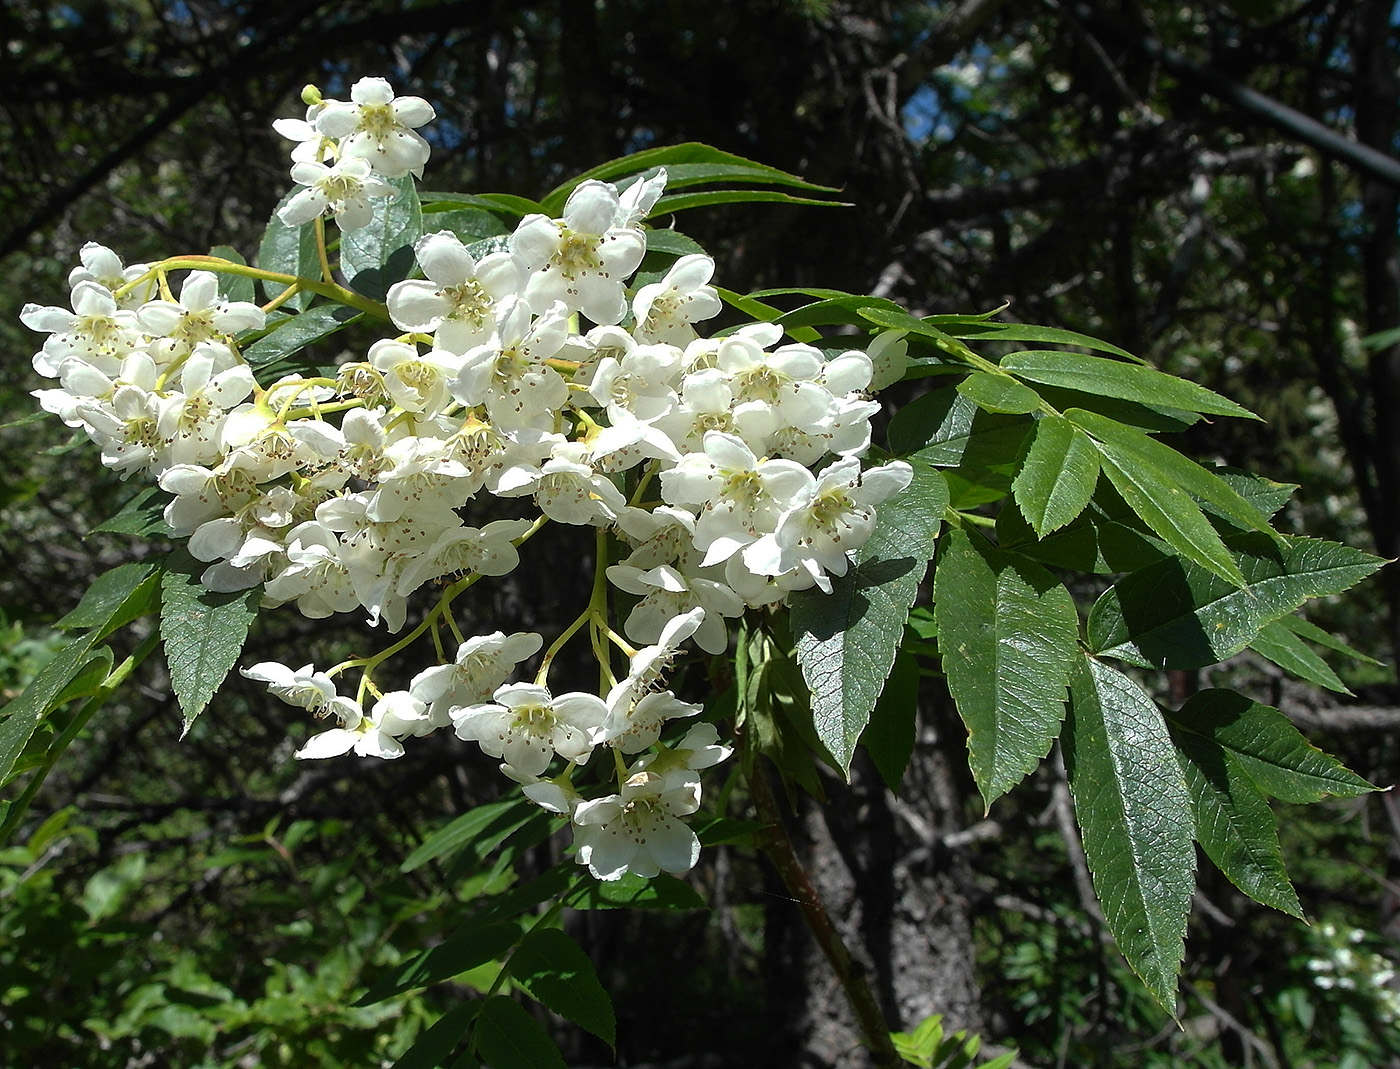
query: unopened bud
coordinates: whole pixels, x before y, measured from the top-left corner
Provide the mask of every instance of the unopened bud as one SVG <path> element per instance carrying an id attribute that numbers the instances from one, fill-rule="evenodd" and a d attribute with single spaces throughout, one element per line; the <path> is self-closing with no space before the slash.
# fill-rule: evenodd
<path id="1" fill-rule="evenodd" d="M 301 99 L 303 103 L 309 106 L 313 106 L 322 103 L 322 96 L 318 87 L 313 84 L 307 84 L 303 89 L 301 93 Z"/>

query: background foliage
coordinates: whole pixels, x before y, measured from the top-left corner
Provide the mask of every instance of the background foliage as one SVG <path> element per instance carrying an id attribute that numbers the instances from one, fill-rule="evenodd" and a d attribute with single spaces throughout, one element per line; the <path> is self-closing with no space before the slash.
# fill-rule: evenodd
<path id="1" fill-rule="evenodd" d="M 1247 404 L 1266 424 L 1219 419 L 1184 434 L 1186 451 L 1304 486 L 1279 523 L 1392 557 L 1400 555 L 1400 397 L 1396 13 L 1389 2 L 1080 3 L 628 2 L 209 3 L 9 3 L 0 12 L 0 132 L 8 160 L 0 186 L 2 410 L 16 420 L 30 410 L 32 336 L 16 322 L 23 302 L 53 300 L 81 243 L 99 237 L 131 262 L 220 243 L 247 253 L 285 185 L 284 145 L 268 128 L 310 80 L 335 93 L 366 72 L 429 98 L 440 114 L 429 186 L 541 194 L 567 176 L 627 151 L 698 139 L 840 188 L 851 209 L 749 206 L 734 214 L 686 212 L 683 226 L 716 254 L 733 289 L 815 284 L 891 296 L 916 315 L 989 310 L 1093 333 Z M 364 1064 L 392 1060 L 484 974 L 361 1008 L 354 1002 L 413 948 L 451 933 L 458 908 L 500 873 L 400 866 L 427 834 L 494 791 L 479 758 L 452 744 L 384 768 L 292 764 L 282 713 L 236 680 L 182 742 L 169 679 L 154 661 L 85 731 L 1 859 L 0 1051 L 29 1064 Z M 1253 906 L 1203 862 L 1177 1031 L 1106 946 L 1069 816 L 1068 781 L 1053 760 L 984 815 L 967 765 L 964 735 L 936 681 L 920 691 L 916 760 L 894 796 L 858 757 L 853 787 L 818 783 L 838 804 L 794 818 L 814 869 L 905 1028 L 936 1011 L 1041 1065 L 1387 1065 L 1400 1056 L 1389 985 L 1400 813 L 1386 795 L 1283 812 L 1284 846 L 1311 929 Z M 710 911 L 578 911 L 569 922 L 617 999 L 619 1064 L 835 1064 L 842 1047 L 796 919 L 770 874 L 720 846 L 696 875 Z M 0 431 L 5 572 L 0 575 L 0 686 L 14 694 L 65 639 L 50 628 L 94 575 L 140 551 L 127 535 L 87 534 L 130 495 L 45 419 Z M 1173 703 L 1206 686 L 1239 686 L 1278 706 L 1374 783 L 1394 780 L 1397 710 L 1390 668 L 1334 659 L 1341 697 L 1288 684 L 1267 661 L 1246 653 L 1213 670 L 1171 673 Z M 1394 663 L 1400 583 L 1394 577 L 1312 611 L 1311 621 L 1388 665 Z M 505 589 L 477 623 L 548 621 L 570 594 L 567 577 L 555 589 Z M 254 643 L 298 645 L 333 660 L 347 639 L 317 623 L 260 623 Z M 603 1041 L 550 1020 L 578 1065 L 613 1060 Z M 543 838 L 512 863 L 543 866 L 552 847 Z"/>

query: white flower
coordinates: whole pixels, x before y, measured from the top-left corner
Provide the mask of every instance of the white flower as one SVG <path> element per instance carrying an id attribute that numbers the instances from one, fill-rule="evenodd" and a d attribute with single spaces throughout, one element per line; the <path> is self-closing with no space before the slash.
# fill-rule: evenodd
<path id="1" fill-rule="evenodd" d="M 626 313 L 625 284 L 645 255 L 645 233 L 637 225 L 636 208 L 624 206 L 615 186 L 594 180 L 581 182 L 569 195 L 560 221 L 538 214 L 524 217 L 511 238 L 511 249 L 528 273 L 525 297 L 540 307 L 562 300 L 569 310 L 580 312 L 598 325 L 617 324 Z"/>
<path id="2" fill-rule="evenodd" d="M 529 632 L 517 632 L 510 635 L 497 631 L 488 635 L 469 638 L 460 645 L 451 664 L 433 666 L 417 674 L 412 680 L 409 689 L 417 697 L 428 704 L 434 722 L 444 725 L 450 722 L 450 713 L 463 707 L 487 703 L 496 689 L 502 685 L 518 663 L 536 654 L 543 644 L 541 635 Z"/>
<path id="3" fill-rule="evenodd" d="M 277 662 L 262 662 L 240 671 L 243 677 L 266 683 L 271 693 L 289 704 L 308 710 L 319 717 L 338 716 L 343 721 L 352 720 L 361 715 L 359 705 L 351 699 L 338 696 L 334 682 L 324 673 L 316 671 L 312 664 L 295 671 Z"/>
<path id="4" fill-rule="evenodd" d="M 522 273 L 511 254 L 504 252 L 490 254 L 477 263 L 456 235 L 447 230 L 421 237 L 414 247 L 417 260 L 428 279 L 399 281 L 389 288 L 386 301 L 391 320 L 405 332 L 436 333 L 435 346 L 460 355 L 489 340 L 496 326 L 495 304 L 505 297 L 517 293 L 522 283 Z"/>
<path id="5" fill-rule="evenodd" d="M 627 565 L 612 565 L 607 570 L 607 578 L 612 584 L 629 593 L 642 595 L 642 599 L 633 609 L 624 625 L 625 633 L 635 641 L 652 643 L 661 639 L 671 621 L 698 607 L 706 612 L 695 633 L 695 642 L 703 650 L 712 654 L 721 654 L 726 650 L 728 636 L 724 619 L 743 615 L 742 600 L 727 585 L 697 577 L 686 577 L 667 564 L 644 571 Z"/>
<path id="6" fill-rule="evenodd" d="M 125 266 L 113 250 L 94 241 L 88 241 L 79 252 L 80 266 L 71 269 L 68 279 L 69 288 L 75 288 L 81 281 L 92 281 L 115 293 L 149 272 L 150 265 L 145 263 Z M 137 306 L 150 298 L 156 290 L 156 281 L 153 276 L 117 298 L 120 308 L 130 308 Z"/>
<path id="7" fill-rule="evenodd" d="M 250 302 L 227 301 L 219 296 L 218 275 L 207 271 L 193 271 L 182 282 L 179 302 L 160 300 L 147 301 L 136 312 L 137 319 L 143 329 L 157 339 L 151 345 L 151 351 L 160 361 L 174 361 L 186 357 L 201 343 L 212 342 L 224 345 L 231 336 L 245 330 L 259 329 L 264 325 L 266 316 L 260 307 Z"/>
<path id="8" fill-rule="evenodd" d="M 299 226 L 329 212 L 334 214 L 337 225 L 342 232 L 354 231 L 369 225 L 373 218 L 372 198 L 393 197 L 398 192 L 382 179 L 372 176 L 370 164 L 364 160 L 352 157 L 339 160 L 332 166 L 313 161 L 298 162 L 292 169 L 291 178 L 305 188 L 299 191 L 278 210 L 278 219 L 289 228 Z"/>
<path id="9" fill-rule="evenodd" d="M 452 392 L 459 402 L 469 406 L 485 405 L 493 422 L 508 430 L 552 425 L 549 414 L 563 406 L 568 397 L 568 382 L 545 362 L 555 357 L 569 336 L 568 313 L 563 303 L 555 302 L 540 317 L 534 317 L 530 303 L 518 297 L 506 297 L 499 306 L 497 327 L 490 341 L 469 350 L 464 357 Z"/>
<path id="10" fill-rule="evenodd" d="M 340 140 L 342 156 L 362 160 L 387 179 L 411 173 L 420 178 L 431 151 L 430 146 L 415 130 L 435 118 L 434 110 L 426 100 L 416 96 L 396 97 L 386 79 L 367 76 L 357 81 L 351 90 L 351 103 L 327 101 L 314 118 L 315 127 L 322 134 Z"/>
<path id="11" fill-rule="evenodd" d="M 120 361 L 141 343 L 142 337 L 134 312 L 120 309 L 110 289 L 94 281 L 80 280 L 71 293 L 72 312 L 53 306 L 25 305 L 20 314 L 21 322 L 30 329 L 50 334 L 41 351 L 34 356 L 34 369 L 47 378 L 58 377 L 60 365 L 66 360 L 76 358 L 114 374 Z"/>
<path id="12" fill-rule="evenodd" d="M 552 696 L 546 688 L 537 684 L 517 683 L 499 687 L 494 694 L 494 702 L 467 706 L 452 715 L 457 734 L 463 740 L 476 741 L 487 754 L 500 758 L 515 771 L 527 777 L 538 777 L 544 772 L 555 753 L 578 764 L 586 763 L 593 747 L 592 736 L 607 714 L 606 705 L 598 696 L 581 692 Z"/>
<path id="13" fill-rule="evenodd" d="M 634 773 L 623 783 L 620 793 L 578 803 L 573 815 L 579 860 L 600 880 L 617 880 L 627 871 L 649 879 L 663 870 L 673 873 L 687 872 L 698 860 L 700 845 L 696 834 L 679 819 L 696 811 L 699 806 L 700 782 L 692 773 L 678 770 L 662 775 L 647 771 Z"/>
<path id="14" fill-rule="evenodd" d="M 638 694 L 631 679 L 626 679 L 613 687 L 607 698 L 608 711 L 606 719 L 594 739 L 595 744 L 613 746 L 625 754 L 637 754 L 658 741 L 663 724 L 668 720 L 699 715 L 701 706 L 681 701 L 670 690 Z"/>
<path id="15" fill-rule="evenodd" d="M 428 581 L 443 576 L 472 573 L 489 576 L 506 575 L 519 565 L 519 555 L 511 540 L 524 535 L 531 525 L 527 519 L 491 521 L 482 529 L 464 526 L 444 531 L 424 553 L 405 567 L 399 578 L 397 592 L 406 595 Z"/>
<path id="16" fill-rule="evenodd" d="M 735 436 L 711 431 L 703 439 L 704 452 L 685 455 L 673 468 L 661 474 L 663 496 L 669 504 L 704 506 L 696 522 L 695 547 L 705 551 L 702 567 L 720 563 L 773 529 L 782 513 L 816 482 L 807 467 L 784 459 L 759 460 L 745 443 Z"/>
<path id="17" fill-rule="evenodd" d="M 639 340 L 683 345 L 697 337 L 692 323 L 709 319 L 721 312 L 722 304 L 714 287 L 708 285 L 715 268 L 715 262 L 706 254 L 689 254 L 678 259 L 661 281 L 642 286 L 635 295 L 632 306 L 636 324 L 634 331 Z"/>
<path id="18" fill-rule="evenodd" d="M 352 751 L 359 756 L 393 759 L 403 755 L 404 749 L 394 733 L 405 724 L 392 714 L 397 704 L 380 701 L 369 716 L 364 715 L 356 703 L 352 713 L 343 717 L 341 727 L 333 728 L 312 737 L 293 755 L 299 759 L 325 759 L 342 755 Z"/>

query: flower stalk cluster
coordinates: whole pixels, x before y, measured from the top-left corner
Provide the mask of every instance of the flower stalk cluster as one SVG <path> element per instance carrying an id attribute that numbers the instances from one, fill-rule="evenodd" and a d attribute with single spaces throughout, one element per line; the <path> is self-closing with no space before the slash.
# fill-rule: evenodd
<path id="1" fill-rule="evenodd" d="M 911 469 L 901 461 L 862 469 L 878 404 L 871 395 L 902 355 L 897 337 L 877 338 L 878 373 L 869 353 L 785 342 L 780 326 L 757 322 L 711 337 L 698 328 L 721 310 L 709 255 L 681 255 L 658 281 L 632 282 L 648 248 L 644 221 L 662 196 L 668 176 L 661 170 L 623 188 L 590 179 L 574 188 L 559 218 L 528 214 L 498 250 L 473 249 L 448 229 L 425 235 L 414 246 L 419 273 L 388 288 L 386 314 L 398 332 L 348 356 L 333 377 L 293 375 L 263 383 L 243 355 L 239 339 L 268 326 L 267 309 L 221 295 L 218 260 L 184 274 L 175 293 L 169 264 L 124 266 L 115 252 L 90 242 L 70 278 L 71 309 L 26 305 L 21 321 L 48 336 L 33 367 L 56 385 L 35 392 L 41 406 L 90 438 L 112 470 L 153 480 L 170 495 L 164 521 L 206 567 L 201 582 L 213 591 L 261 588 L 264 606 L 292 605 L 311 619 L 359 611 L 391 633 L 401 632 L 425 587 L 438 599 L 419 624 L 381 654 L 322 669 L 267 662 L 244 669 L 280 699 L 331 723 L 297 750 L 298 758 L 400 757 L 407 739 L 449 730 L 493 756 L 535 803 L 572 821 L 579 860 L 601 879 L 690 869 L 700 846 L 684 819 L 701 806 L 701 772 L 730 755 L 714 723 L 698 722 L 682 733 L 671 725 L 702 713 L 667 687 L 669 671 L 688 645 L 717 656 L 729 645 L 728 621 L 812 587 L 828 590 L 872 532 L 878 505 L 910 484 Z M 395 189 L 387 180 L 422 174 L 430 146 L 416 131 L 433 117 L 426 101 L 394 95 L 383 79 L 362 79 L 346 104 L 310 93 L 307 117 L 275 124 L 294 143 L 292 177 L 302 188 L 278 212 L 283 225 L 363 227 Z M 515 572 L 527 540 L 549 522 L 598 531 L 594 593 L 576 620 L 549 643 L 535 632 L 463 634 L 451 605 L 472 584 Z M 604 685 L 556 694 L 548 679 L 556 653 L 586 629 Z M 417 638 L 430 633 L 441 656 L 398 689 L 382 689 L 373 677 Z M 531 502 L 530 517 L 469 523 L 490 497 Z M 607 749 L 603 786 L 574 784 L 576 770 Z M 613 591 L 628 593 L 634 606 L 616 629 L 610 607 Z M 338 691 L 338 676 L 360 670 L 354 695 Z M 607 534 L 628 547 L 619 560 L 607 560 Z M 337 287 L 328 267 L 315 292 Z M 533 679 L 514 678 L 539 657 Z"/>

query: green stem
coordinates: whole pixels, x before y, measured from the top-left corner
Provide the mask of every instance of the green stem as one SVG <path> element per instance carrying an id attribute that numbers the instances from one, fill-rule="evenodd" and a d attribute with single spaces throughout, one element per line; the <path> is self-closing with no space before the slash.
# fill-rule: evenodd
<path id="1" fill-rule="evenodd" d="M 314 221 L 314 229 L 318 260 L 322 271 L 323 281 L 334 284 L 334 273 L 329 262 L 326 238 L 324 216 L 318 216 Z"/>
<path id="2" fill-rule="evenodd" d="M 167 259 L 151 266 L 151 270 L 117 290 L 118 295 L 146 280 L 150 275 L 179 270 L 203 270 L 279 283 L 286 286 L 299 286 L 301 290 L 308 291 L 357 309 L 386 322 L 390 321 L 386 306 L 336 283 L 314 280 L 239 264 L 216 257 L 197 255 L 186 255 Z"/>

